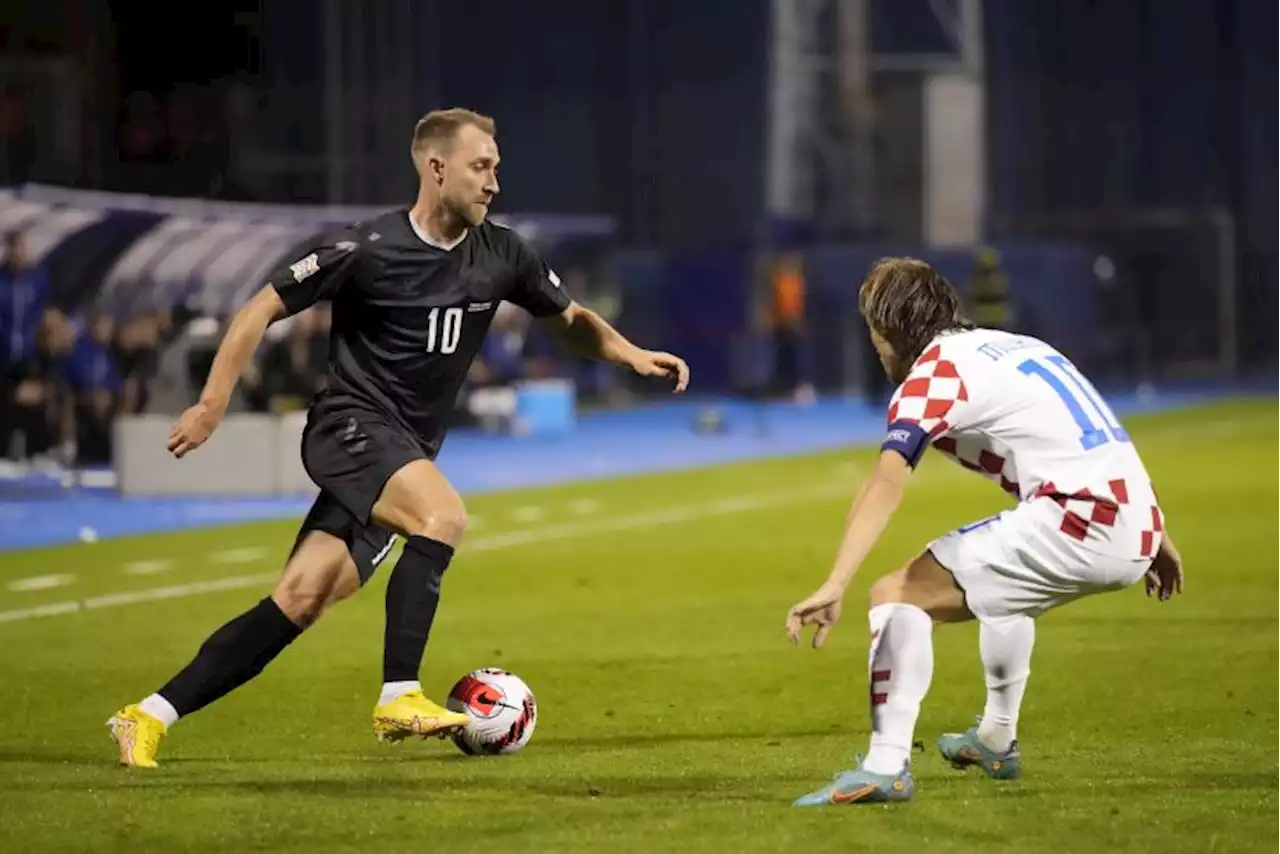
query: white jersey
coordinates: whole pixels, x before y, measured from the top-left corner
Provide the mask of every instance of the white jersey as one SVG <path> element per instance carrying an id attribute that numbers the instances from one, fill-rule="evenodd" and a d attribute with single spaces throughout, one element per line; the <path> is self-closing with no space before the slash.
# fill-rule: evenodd
<path id="1" fill-rule="evenodd" d="M 888 436 L 883 448 L 899 451 L 914 466 L 927 444 L 998 484 L 1022 502 L 1043 502 L 1044 519 L 1083 548 L 1116 557 L 1139 559 L 1153 557 L 1159 547 L 1164 522 L 1149 475 L 1122 425 L 1094 387 L 1066 357 L 1039 339 L 987 329 L 944 333 L 931 341 L 894 394 L 888 412 Z"/>

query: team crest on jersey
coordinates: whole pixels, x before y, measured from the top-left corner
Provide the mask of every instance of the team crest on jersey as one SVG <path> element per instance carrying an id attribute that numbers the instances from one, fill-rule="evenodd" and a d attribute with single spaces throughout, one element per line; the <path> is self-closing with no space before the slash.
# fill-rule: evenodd
<path id="1" fill-rule="evenodd" d="M 319 271 L 318 259 L 318 255 L 314 252 L 289 267 L 296 282 L 300 282 Z"/>

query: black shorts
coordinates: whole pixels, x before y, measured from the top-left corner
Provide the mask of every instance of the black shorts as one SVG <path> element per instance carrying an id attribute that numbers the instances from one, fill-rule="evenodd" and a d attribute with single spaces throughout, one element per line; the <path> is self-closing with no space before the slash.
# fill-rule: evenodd
<path id="1" fill-rule="evenodd" d="M 369 409 L 331 405 L 327 399 L 312 409 L 302 438 L 302 462 L 309 476 L 322 491 L 328 493 L 363 526 L 371 522 L 371 512 L 385 485 L 394 473 L 410 462 L 430 458 L 422 444 L 408 429 Z"/>
<path id="2" fill-rule="evenodd" d="M 326 400 L 311 411 L 302 439 L 302 461 L 308 474 L 321 491 L 303 523 L 294 546 L 295 551 L 310 530 L 319 530 L 336 536 L 345 541 L 356 564 L 362 584 L 367 582 L 394 542 L 394 532 L 372 521 L 371 512 L 385 485 L 394 473 L 408 463 L 429 457 L 423 447 L 409 431 L 375 412 L 364 408 L 333 406 Z"/>
<path id="3" fill-rule="evenodd" d="M 364 585 L 372 576 L 380 564 L 390 552 L 396 535 L 390 530 L 378 524 L 362 525 L 329 493 L 322 491 L 313 504 L 302 524 L 290 555 L 290 559 L 311 531 L 321 531 L 337 537 L 345 542 L 357 568 L 360 584 Z"/>

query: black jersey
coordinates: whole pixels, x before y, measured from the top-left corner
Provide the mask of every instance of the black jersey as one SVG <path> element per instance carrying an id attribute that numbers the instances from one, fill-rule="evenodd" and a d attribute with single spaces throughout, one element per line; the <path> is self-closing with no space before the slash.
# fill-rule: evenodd
<path id="1" fill-rule="evenodd" d="M 400 209 L 324 237 L 299 260 L 273 274 L 269 280 L 292 316 L 320 300 L 332 300 L 333 311 L 327 391 L 323 393 L 326 407 L 345 402 L 382 412 L 412 429 L 433 457 L 442 442 L 448 417 L 500 301 L 508 300 L 540 318 L 560 313 L 571 304 L 556 275 L 513 230 L 487 222 L 470 229 L 460 243 L 448 250 L 429 243 L 410 222 L 408 209 Z"/>

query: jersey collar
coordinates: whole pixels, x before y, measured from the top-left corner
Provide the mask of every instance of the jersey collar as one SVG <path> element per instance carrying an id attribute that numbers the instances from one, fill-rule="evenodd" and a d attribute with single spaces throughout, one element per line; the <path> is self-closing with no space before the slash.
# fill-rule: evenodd
<path id="1" fill-rule="evenodd" d="M 455 248 L 463 242 L 469 233 L 469 229 L 463 231 L 461 235 L 450 243 L 446 244 L 441 243 L 433 239 L 422 230 L 413 218 L 410 212 L 406 212 L 406 217 L 413 233 L 424 243 L 432 247 L 445 251 L 450 251 Z"/>

